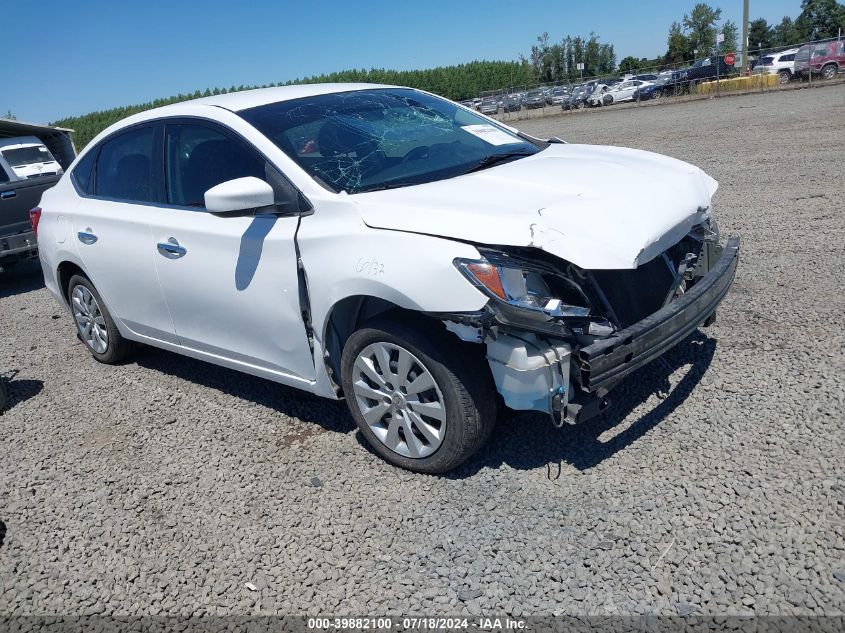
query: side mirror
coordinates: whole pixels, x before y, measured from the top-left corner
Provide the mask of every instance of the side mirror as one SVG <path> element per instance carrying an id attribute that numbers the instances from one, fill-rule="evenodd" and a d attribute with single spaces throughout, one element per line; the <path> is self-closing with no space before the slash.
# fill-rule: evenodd
<path id="1" fill-rule="evenodd" d="M 224 213 L 251 210 L 274 205 L 275 201 L 273 188 L 267 182 L 252 176 L 226 181 L 215 186 L 205 192 L 204 196 L 205 206 L 208 211 L 214 213 Z"/>

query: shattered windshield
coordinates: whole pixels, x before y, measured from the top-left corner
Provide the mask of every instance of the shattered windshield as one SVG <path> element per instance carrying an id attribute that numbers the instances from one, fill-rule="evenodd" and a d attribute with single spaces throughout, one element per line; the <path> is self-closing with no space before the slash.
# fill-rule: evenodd
<path id="1" fill-rule="evenodd" d="M 353 193 L 425 183 L 448 178 L 539 151 L 537 147 L 506 129 L 449 101 L 413 90 L 400 88 L 363 90 L 321 95 L 269 104 L 237 113 L 264 134 L 310 175 L 333 190 Z"/>

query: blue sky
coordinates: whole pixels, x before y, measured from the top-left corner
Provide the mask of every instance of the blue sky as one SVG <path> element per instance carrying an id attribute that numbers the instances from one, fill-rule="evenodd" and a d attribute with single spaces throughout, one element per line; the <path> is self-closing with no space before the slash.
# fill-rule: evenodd
<path id="1" fill-rule="evenodd" d="M 553 39 L 595 31 L 604 41 L 614 43 L 618 60 L 627 55 L 651 57 L 664 52 L 669 24 L 690 10 L 696 0 L 488 0 L 484 2 L 449 0 L 374 0 L 367 2 L 328 0 L 187 1 L 136 0 L 25 0 L 8 2 L 3 10 L 3 50 L 0 65 L 0 116 L 10 109 L 20 120 L 39 122 L 211 87 L 262 84 L 354 67 L 422 68 L 481 59 L 510 60 L 528 52 L 537 35 L 547 30 Z M 799 14 L 800 0 L 751 0 L 751 18 L 763 17 L 771 22 Z M 723 9 L 723 18 L 742 23 L 742 0 L 710 1 Z"/>

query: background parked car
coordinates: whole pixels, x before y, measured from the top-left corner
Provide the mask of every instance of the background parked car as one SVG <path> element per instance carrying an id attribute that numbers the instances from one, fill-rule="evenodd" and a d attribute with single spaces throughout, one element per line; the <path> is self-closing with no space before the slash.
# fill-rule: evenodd
<path id="1" fill-rule="evenodd" d="M 753 70 L 754 74 L 774 74 L 778 75 L 780 84 L 788 83 L 793 78 L 795 56 L 799 49 L 794 48 L 761 57 L 758 61 Z"/>
<path id="2" fill-rule="evenodd" d="M 604 105 L 603 98 L 610 88 L 607 84 L 601 83 L 596 85 L 586 101 L 586 105 L 590 107 L 595 107 Z"/>
<path id="3" fill-rule="evenodd" d="M 511 112 L 520 111 L 522 108 L 522 101 L 518 96 L 514 95 L 509 95 L 502 101 L 502 110 L 507 113 Z"/>
<path id="4" fill-rule="evenodd" d="M 621 102 L 633 100 L 637 89 L 644 86 L 650 85 L 650 82 L 636 79 L 622 82 L 614 86 L 606 92 L 602 99 L 604 105 L 608 105 Z"/>
<path id="5" fill-rule="evenodd" d="M 545 91 L 541 89 L 537 89 L 528 91 L 522 103 L 527 109 L 535 109 L 545 107 L 546 103 Z"/>
<path id="6" fill-rule="evenodd" d="M 679 79 L 685 91 L 689 91 L 689 89 L 699 83 L 720 77 L 726 77 L 735 73 L 734 67 L 724 63 L 724 56 L 713 56 L 698 60 L 690 67 L 682 73 Z"/>
<path id="7" fill-rule="evenodd" d="M 632 96 L 633 100 L 645 100 L 658 99 L 667 96 L 673 96 L 676 92 L 679 73 L 672 73 L 667 75 L 663 75 L 653 82 L 646 82 L 637 87 Z"/>
<path id="8" fill-rule="evenodd" d="M 496 115 L 499 111 L 499 104 L 498 100 L 494 97 L 484 97 L 481 101 L 478 107 L 478 111 L 483 114 L 488 115 Z"/>
<path id="9" fill-rule="evenodd" d="M 593 91 L 594 85 L 581 84 L 574 87 L 570 95 L 563 100 L 560 107 L 564 110 L 579 109 L 584 108 L 589 97 Z"/>
<path id="10" fill-rule="evenodd" d="M 71 130 L 53 127 L 28 124 L 20 121 L 0 119 L 0 270 L 10 267 L 20 261 L 37 255 L 37 242 L 31 219 L 30 210 L 37 206 L 44 192 L 55 185 L 61 177 L 62 170 L 72 163 L 75 157 L 75 151 L 71 138 Z M 29 159 L 23 161 L 29 154 L 39 159 L 49 155 L 50 161 L 38 163 L 34 171 Z M 20 148 L 30 148 L 23 154 L 13 151 Z"/>
<path id="11" fill-rule="evenodd" d="M 839 71 L 845 67 L 845 41 L 833 41 L 829 42 L 808 44 L 799 48 L 794 57 L 794 76 L 807 78 L 811 68 L 812 75 L 819 75 L 824 79 L 833 79 Z"/>
<path id="12" fill-rule="evenodd" d="M 568 97 L 569 91 L 565 88 L 556 88 L 551 90 L 547 96 L 547 105 L 562 105 L 563 101 Z"/>
<path id="13" fill-rule="evenodd" d="M 14 179 L 25 179 L 49 176 L 61 175 L 64 171 L 52 154 L 39 138 L 32 136 L 0 139 L 0 168 L 7 172 Z"/>

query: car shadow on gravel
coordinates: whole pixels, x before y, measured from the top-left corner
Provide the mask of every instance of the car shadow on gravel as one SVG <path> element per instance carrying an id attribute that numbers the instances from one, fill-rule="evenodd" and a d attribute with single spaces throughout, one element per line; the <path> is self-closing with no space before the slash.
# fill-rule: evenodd
<path id="1" fill-rule="evenodd" d="M 21 262 L 14 266 L 3 270 L 0 274 L 0 299 L 37 290 L 44 287 L 44 280 L 42 270 L 37 260 L 31 260 L 29 261 Z"/>
<path id="2" fill-rule="evenodd" d="M 309 393 L 268 380 L 173 353 L 150 347 L 143 347 L 134 360 L 139 366 L 179 378 L 274 410 L 283 415 L 295 418 L 301 421 L 318 425 L 327 431 L 347 433 L 357 427 L 349 414 L 344 402 L 317 397 Z"/>
<path id="3" fill-rule="evenodd" d="M 697 331 L 667 353 L 630 376 L 611 393 L 612 404 L 604 414 L 583 424 L 556 429 L 546 415 L 506 412 L 501 415 L 492 437 L 484 449 L 462 467 L 447 476 L 453 480 L 472 476 L 484 468 L 496 468 L 503 464 L 518 470 L 530 470 L 550 465 L 553 478 L 559 463 L 567 463 L 581 471 L 590 469 L 623 450 L 642 437 L 678 408 L 696 388 L 709 367 L 716 349 L 716 341 Z M 655 394 L 659 394 L 660 403 L 634 420 L 628 420 L 631 413 Z M 669 383 L 669 378 L 677 369 L 685 372 L 673 388 Z"/>
<path id="4" fill-rule="evenodd" d="M 3 380 L 7 390 L 8 398 L 5 408 L 0 409 L 0 417 L 6 412 L 25 401 L 35 396 L 42 391 L 44 385 L 43 381 L 39 380 L 22 379 L 16 380 L 13 379 L 17 372 L 16 370 L 8 373 L 0 372 L 0 380 Z"/>

